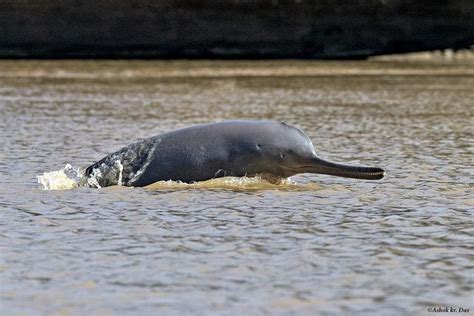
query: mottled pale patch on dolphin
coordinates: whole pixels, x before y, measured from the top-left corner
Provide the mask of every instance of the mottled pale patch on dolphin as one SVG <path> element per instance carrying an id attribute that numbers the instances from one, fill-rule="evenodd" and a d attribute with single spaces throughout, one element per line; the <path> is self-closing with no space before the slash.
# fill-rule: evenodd
<path id="1" fill-rule="evenodd" d="M 374 180 L 383 178 L 385 172 L 381 168 L 348 166 L 325 161 L 317 157 L 312 143 L 308 136 L 299 129 L 283 122 L 263 121 L 226 121 L 188 127 L 139 141 L 105 157 L 87 168 L 82 183 L 94 187 L 102 187 L 114 185 L 135 186 L 140 187 L 149 185 L 155 182 L 171 180 L 189 183 L 227 176 L 236 176 L 236 177 L 261 175 L 269 179 L 285 178 L 300 173 L 314 173 L 361 179 Z"/>

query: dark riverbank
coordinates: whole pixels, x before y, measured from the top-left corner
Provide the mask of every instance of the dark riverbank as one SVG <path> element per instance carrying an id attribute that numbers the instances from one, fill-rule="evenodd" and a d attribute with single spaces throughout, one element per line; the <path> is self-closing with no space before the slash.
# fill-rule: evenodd
<path id="1" fill-rule="evenodd" d="M 474 32 L 472 28 L 474 17 L 474 2 L 469 0 L 432 2 L 426 1 L 379 0 L 365 1 L 321 1 L 316 3 L 303 1 L 212 1 L 151 1 L 131 2 L 66 0 L 66 1 L 23 0 L 19 1 L 1 1 L 0 6 L 0 58 L 248 58 L 306 58 L 329 59 L 357 59 L 378 55 L 442 49 L 462 49 L 474 44 Z"/>

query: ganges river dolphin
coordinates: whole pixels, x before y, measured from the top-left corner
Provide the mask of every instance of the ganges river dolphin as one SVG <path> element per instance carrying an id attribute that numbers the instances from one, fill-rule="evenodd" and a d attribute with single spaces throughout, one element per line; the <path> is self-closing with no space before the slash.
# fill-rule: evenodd
<path id="1" fill-rule="evenodd" d="M 303 173 L 311 173 L 370 180 L 382 179 L 385 173 L 383 169 L 374 167 L 349 166 L 330 162 L 318 158 L 310 138 L 298 128 L 282 122 L 266 121 L 226 121 L 193 126 L 173 131 L 135 142 L 107 156 L 88 167 L 85 171 L 83 179 L 85 185 L 93 187 L 103 187 L 115 185 L 142 187 L 161 180 L 171 180 L 189 183 L 227 176 L 241 177 L 245 176 L 268 175 L 278 178 L 284 178 Z"/>

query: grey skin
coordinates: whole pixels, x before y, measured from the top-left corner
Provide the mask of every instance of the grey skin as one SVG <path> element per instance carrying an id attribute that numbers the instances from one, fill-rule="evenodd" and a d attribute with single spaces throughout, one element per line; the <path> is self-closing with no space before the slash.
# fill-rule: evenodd
<path id="1" fill-rule="evenodd" d="M 126 186 L 142 187 L 161 180 L 171 180 L 189 183 L 227 176 L 253 176 L 261 174 L 284 178 L 302 173 L 313 173 L 360 179 L 373 180 L 382 179 L 385 173 L 383 169 L 371 167 L 356 167 L 328 162 L 317 157 L 312 143 L 308 136 L 299 129 L 282 122 L 264 121 L 227 121 L 194 126 L 177 130 L 139 141 L 105 157 L 87 168 L 83 179 L 85 186 L 102 187 L 120 184 Z"/>

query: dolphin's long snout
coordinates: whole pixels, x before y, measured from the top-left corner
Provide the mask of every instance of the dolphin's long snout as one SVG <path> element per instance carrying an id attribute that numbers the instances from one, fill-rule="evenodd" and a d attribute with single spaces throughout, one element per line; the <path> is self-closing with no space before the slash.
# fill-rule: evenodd
<path id="1" fill-rule="evenodd" d="M 315 157 L 311 159 L 311 164 L 304 167 L 305 172 L 330 175 L 344 177 L 360 179 L 373 180 L 378 180 L 383 178 L 385 174 L 384 170 L 380 168 L 374 167 L 351 166 L 340 164 L 334 163 Z"/>

